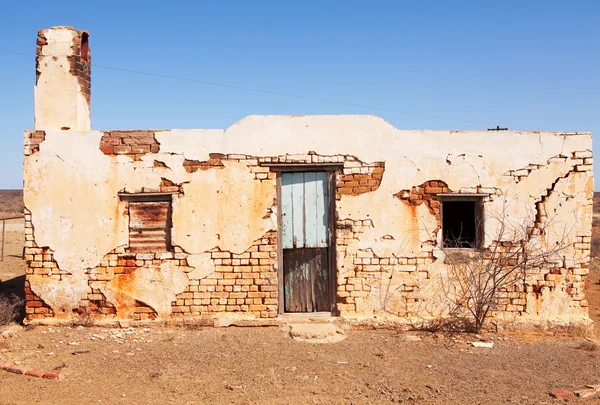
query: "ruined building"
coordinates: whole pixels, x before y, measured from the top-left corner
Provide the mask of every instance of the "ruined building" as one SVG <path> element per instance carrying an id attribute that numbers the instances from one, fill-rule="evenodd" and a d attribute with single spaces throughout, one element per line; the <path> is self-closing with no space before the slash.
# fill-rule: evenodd
<path id="1" fill-rule="evenodd" d="M 520 282 L 498 291 L 501 298 L 491 312 L 493 322 L 518 325 L 584 325 L 590 323 L 583 289 L 590 261 L 593 183 L 591 134 L 533 131 L 398 130 L 377 116 L 247 116 L 225 130 L 92 130 L 90 122 L 90 51 L 87 32 L 59 26 L 38 33 L 35 96 L 35 130 L 25 132 L 24 191 L 26 210 L 26 309 L 28 322 L 67 320 L 87 316 L 97 322 L 116 320 L 229 319 L 251 323 L 277 322 L 290 313 L 327 313 L 348 320 L 381 320 L 410 323 L 447 316 L 467 298 L 454 291 L 449 251 L 466 256 L 495 248 L 514 249 L 515 228 L 541 251 L 565 244 L 545 263 L 533 266 Z"/>

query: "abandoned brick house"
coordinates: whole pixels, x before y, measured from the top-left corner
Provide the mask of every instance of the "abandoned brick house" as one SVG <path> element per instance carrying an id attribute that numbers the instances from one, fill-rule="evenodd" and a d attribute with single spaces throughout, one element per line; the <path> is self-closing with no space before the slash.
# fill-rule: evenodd
<path id="1" fill-rule="evenodd" d="M 162 320 L 176 318 L 230 318 L 256 322 L 290 313 L 322 312 L 352 320 L 384 319 L 399 322 L 448 316 L 449 296 L 444 291 L 451 277 L 446 254 L 453 248 L 467 253 L 512 243 L 499 231 L 506 220 L 520 225 L 542 248 L 568 242 L 552 265 L 532 269 L 521 283 L 504 292 L 502 303 L 494 309 L 494 319 L 536 325 L 590 323 L 583 288 L 589 266 L 593 191 L 591 134 L 535 131 L 468 131 L 398 130 L 377 116 L 248 116 L 224 130 L 92 130 L 90 122 L 90 54 L 87 32 L 56 26 L 38 33 L 35 96 L 35 130 L 25 132 L 24 186 L 26 211 L 26 309 L 28 322 L 46 322 L 93 314 L 96 320 Z"/>

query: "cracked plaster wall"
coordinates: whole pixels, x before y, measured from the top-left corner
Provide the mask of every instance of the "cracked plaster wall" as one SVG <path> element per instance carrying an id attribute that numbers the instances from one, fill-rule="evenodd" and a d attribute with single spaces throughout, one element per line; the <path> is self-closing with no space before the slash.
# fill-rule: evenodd
<path id="1" fill-rule="evenodd" d="M 320 155 L 352 155 L 364 162 L 385 162 L 385 172 L 378 190 L 354 196 L 341 196 L 336 205 L 338 219 L 371 220 L 373 225 L 361 233 L 357 243 L 338 256 L 338 271 L 341 276 L 354 265 L 352 260 L 360 249 L 370 249 L 378 257 L 419 256 L 425 245 L 430 246 L 437 223 L 424 204 L 413 208 L 393 195 L 432 179 L 442 179 L 453 192 L 482 190 L 494 196 L 485 205 L 486 216 L 502 214 L 517 221 L 534 222 L 536 205 L 552 186 L 554 190 L 545 202 L 546 209 L 556 213 L 558 228 L 573 229 L 572 235 L 591 235 L 592 171 L 575 172 L 571 156 L 573 151 L 591 151 L 591 133 L 568 134 L 544 132 L 486 131 L 406 131 L 397 129 L 376 116 L 250 116 L 223 130 L 175 130 L 154 132 L 161 151 L 143 155 L 138 162 L 127 156 L 107 156 L 98 149 L 103 132 L 48 131 L 38 151 L 25 158 L 25 205 L 30 210 L 36 245 L 52 248 L 58 267 L 69 274 L 61 282 L 38 276 L 29 276 L 32 290 L 51 306 L 75 307 L 84 294 L 85 269 L 97 266 L 105 255 L 117 247 L 128 245 L 127 220 L 117 193 L 159 188 L 162 178 L 182 186 L 183 194 L 175 197 L 173 204 L 173 244 L 190 254 L 188 264 L 195 269 L 187 275 L 175 269 L 146 270 L 153 274 L 159 271 L 158 284 L 172 277 L 178 281 L 152 291 L 152 307 L 161 314 L 168 313 L 168 304 L 185 286 L 185 279 L 201 279 L 212 272 L 209 250 L 215 248 L 240 253 L 268 231 L 276 229 L 275 181 L 255 181 L 253 175 L 243 163 L 224 160 L 222 167 L 188 173 L 183 166 L 184 160 L 208 161 L 210 153 L 239 154 L 259 157 L 308 154 L 311 150 Z M 569 310 L 567 294 L 544 299 L 535 313 L 544 316 L 586 316 L 585 311 Z M 432 277 L 422 281 L 422 293 L 430 300 L 436 300 L 436 286 L 446 271 L 439 259 L 431 268 Z M 359 315 L 371 316 L 382 294 L 372 293 L 356 304 Z M 506 173 L 533 165 L 538 165 L 518 182 Z M 111 300 L 119 291 L 118 287 L 109 283 L 104 294 Z M 128 292 L 133 299 L 146 295 L 142 284 L 137 283 L 137 292 Z M 486 221 L 486 234 L 495 234 L 494 221 Z M 164 163 L 155 167 L 155 160 Z"/>
<path id="2" fill-rule="evenodd" d="M 82 32 L 69 27 L 56 27 L 52 29 L 40 30 L 38 41 L 38 54 L 37 58 L 38 70 L 38 75 L 34 91 L 35 129 L 48 130 L 59 130 L 63 128 L 82 131 L 91 130 L 89 94 L 89 89 L 82 88 L 79 77 L 73 71 L 73 63 L 72 58 L 79 57 L 80 50 L 78 45 Z M 78 50 L 76 54 L 74 48 Z"/>

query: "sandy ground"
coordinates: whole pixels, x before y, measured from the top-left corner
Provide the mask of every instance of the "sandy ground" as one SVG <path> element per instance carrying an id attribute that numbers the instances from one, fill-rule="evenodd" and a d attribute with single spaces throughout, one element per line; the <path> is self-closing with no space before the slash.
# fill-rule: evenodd
<path id="1" fill-rule="evenodd" d="M 0 339 L 0 362 L 18 362 L 20 367 L 49 370 L 59 368 L 64 378 L 60 381 L 48 380 L 0 371 L 0 404 L 351 404 L 403 403 L 408 404 L 550 404 L 563 402 L 549 397 L 548 392 L 554 389 L 581 389 L 587 384 L 600 384 L 600 350 L 588 339 L 547 337 L 525 334 L 519 336 L 487 334 L 482 337 L 495 345 L 492 349 L 471 347 L 476 336 L 400 332 L 385 330 L 348 330 L 346 339 L 338 343 L 314 344 L 293 341 L 281 327 L 249 328 L 152 328 L 112 329 L 73 327 L 36 327 L 23 329 L 15 338 Z M 5 261 L 0 263 L 0 295 L 15 291 L 22 294 L 24 264 L 21 259 L 23 236 L 21 231 L 9 231 L 7 235 Z M 586 289 L 592 319 L 600 325 L 600 259 L 594 258 Z M 571 402 L 600 403 L 599 397 Z M 594 235 L 600 238 L 599 227 L 594 229 Z"/>
<path id="2" fill-rule="evenodd" d="M 344 341 L 330 344 L 313 344 L 292 341 L 280 328 L 131 329 L 63 328 L 38 327 L 8 341 L 8 349 L 1 355 L 11 361 L 18 361 L 21 367 L 49 369 L 61 367 L 64 380 L 52 381 L 8 373 L 0 374 L 0 404 L 161 404 L 165 403 L 188 404 L 315 404 L 423 403 L 434 404 L 529 404 L 552 403 L 547 391 L 558 388 L 577 389 L 587 384 L 600 384 L 600 358 L 598 353 L 580 349 L 581 339 L 509 337 L 505 340 L 489 339 L 494 345 L 493 349 L 471 348 L 472 336 L 460 336 L 454 339 L 442 335 L 397 333 L 393 331 L 351 330 Z"/>
<path id="3" fill-rule="evenodd" d="M 23 288 L 25 264 L 22 259 L 24 239 L 24 223 L 22 219 L 20 220 L 14 220 L 6 221 L 6 238 L 4 242 L 4 261 L 0 261 L 0 290 L 0 294 L 5 295 L 9 293 L 15 292 L 22 296 L 23 294 Z M 0 232 L 0 244 L 2 236 Z M 0 220 L 0 231 L 2 229 Z"/>

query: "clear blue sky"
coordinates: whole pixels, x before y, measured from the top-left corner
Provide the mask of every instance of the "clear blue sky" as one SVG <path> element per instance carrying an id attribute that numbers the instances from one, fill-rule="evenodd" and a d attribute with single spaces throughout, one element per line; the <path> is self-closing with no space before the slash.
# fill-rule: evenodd
<path id="1" fill-rule="evenodd" d="M 600 1 L 308 1 L 96 1 L 4 1 L 0 29 L 0 50 L 27 53 L 30 57 L 0 52 L 0 188 L 22 188 L 22 132 L 33 127 L 34 54 L 37 29 L 64 24 L 89 30 L 92 62 L 101 65 L 318 98 L 453 119 L 449 120 L 360 107 L 354 107 L 141 75 L 97 67 L 92 67 L 92 124 L 94 129 L 171 128 L 225 128 L 249 114 L 377 114 L 400 129 L 480 129 L 499 124 L 522 130 L 593 131 L 600 138 Z"/>

